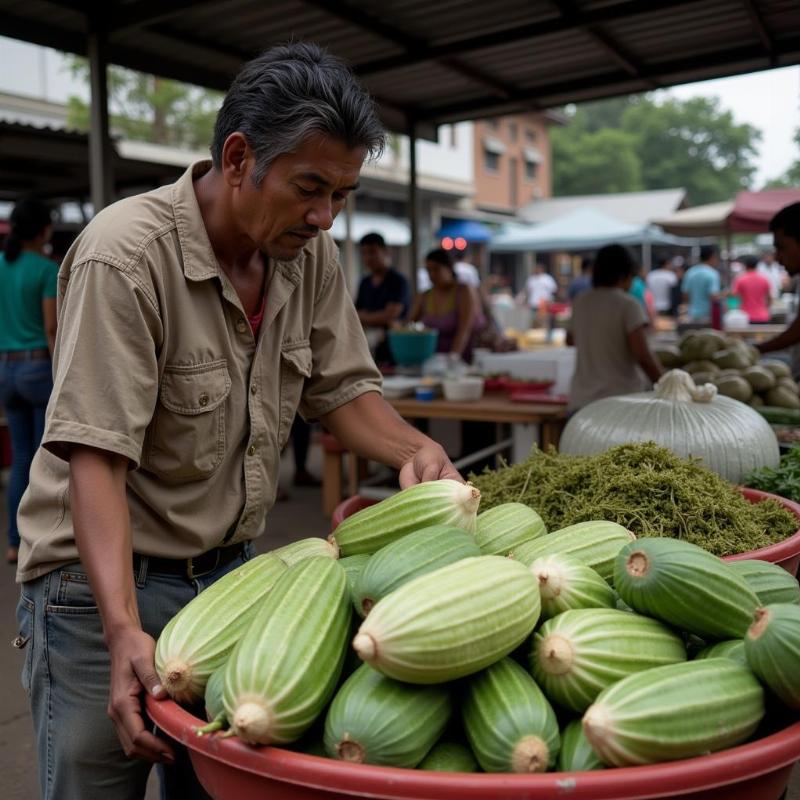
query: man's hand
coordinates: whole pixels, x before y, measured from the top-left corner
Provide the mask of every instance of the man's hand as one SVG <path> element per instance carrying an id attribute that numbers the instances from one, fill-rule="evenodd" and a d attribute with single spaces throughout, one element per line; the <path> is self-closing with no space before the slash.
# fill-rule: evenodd
<path id="1" fill-rule="evenodd" d="M 133 629 L 117 635 L 108 642 L 111 659 L 111 675 L 108 713 L 114 723 L 125 753 L 128 757 L 144 759 L 153 762 L 170 764 L 174 762 L 174 751 L 166 741 L 158 738 L 146 729 L 142 711 L 142 692 L 147 691 L 158 699 L 166 699 L 167 694 L 160 685 L 154 666 L 155 641 L 142 630 Z"/>
<path id="2" fill-rule="evenodd" d="M 410 459 L 401 466 L 399 480 L 401 489 L 423 482 L 448 478 L 463 482 L 465 481 L 455 468 L 442 447 L 429 440 L 429 443 L 419 448 Z"/>

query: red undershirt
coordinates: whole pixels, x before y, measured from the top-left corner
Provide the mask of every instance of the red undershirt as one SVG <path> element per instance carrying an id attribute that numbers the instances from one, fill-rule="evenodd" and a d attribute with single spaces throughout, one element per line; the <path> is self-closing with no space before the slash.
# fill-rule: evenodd
<path id="1" fill-rule="evenodd" d="M 254 338 L 258 338 L 259 331 L 263 320 L 265 308 L 265 302 L 266 298 L 264 294 L 262 298 L 262 302 L 258 311 L 252 316 L 248 316 L 248 320 L 252 330 Z"/>

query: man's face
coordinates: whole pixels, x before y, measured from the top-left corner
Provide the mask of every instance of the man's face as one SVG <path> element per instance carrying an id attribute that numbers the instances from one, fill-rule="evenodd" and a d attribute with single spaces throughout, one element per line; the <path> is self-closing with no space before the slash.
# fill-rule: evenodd
<path id="1" fill-rule="evenodd" d="M 349 148 L 343 141 L 316 133 L 306 138 L 294 153 L 282 155 L 271 164 L 259 186 L 253 185 L 252 178 L 255 160 L 251 153 L 244 178 L 232 201 L 237 220 L 245 235 L 270 257 L 280 260 L 291 260 L 299 254 L 305 244 L 321 230 L 330 230 L 334 219 L 344 206 L 348 195 L 357 188 L 359 175 L 366 153 L 364 148 Z"/>
<path id="2" fill-rule="evenodd" d="M 377 244 L 368 244 L 360 246 L 361 259 L 364 266 L 372 272 L 381 272 L 388 268 L 389 264 L 389 256 L 388 249 Z"/>
<path id="3" fill-rule="evenodd" d="M 775 230 L 774 235 L 775 259 L 792 275 L 800 273 L 800 241 L 791 236 L 787 235 L 783 230 Z"/>

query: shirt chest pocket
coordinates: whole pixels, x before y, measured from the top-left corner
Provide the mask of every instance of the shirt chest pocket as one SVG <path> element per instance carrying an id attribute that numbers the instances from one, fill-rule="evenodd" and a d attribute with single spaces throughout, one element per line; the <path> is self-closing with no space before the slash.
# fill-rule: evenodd
<path id="1" fill-rule="evenodd" d="M 225 359 L 190 366 L 166 365 L 162 378 L 156 411 L 148 433 L 143 461 L 143 466 L 167 482 L 179 482 L 202 479 L 211 476 L 223 461 L 226 448 L 225 411 L 231 383 Z"/>
<path id="2" fill-rule="evenodd" d="M 278 436 L 279 445 L 282 449 L 287 442 L 296 412 L 301 399 L 305 380 L 311 376 L 312 368 L 312 353 L 309 340 L 302 340 L 297 342 L 283 343 L 281 349 L 280 416 Z"/>

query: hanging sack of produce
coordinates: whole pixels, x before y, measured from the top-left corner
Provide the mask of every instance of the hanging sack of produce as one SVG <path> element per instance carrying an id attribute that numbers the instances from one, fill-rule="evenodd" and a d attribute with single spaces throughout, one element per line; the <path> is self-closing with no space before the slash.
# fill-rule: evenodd
<path id="1" fill-rule="evenodd" d="M 570 419 L 561 438 L 560 452 L 570 455 L 590 455 L 603 452 L 612 447 L 631 442 L 654 441 L 682 457 L 697 457 L 710 469 L 734 483 L 740 483 L 751 470 L 762 466 L 775 467 L 779 462 L 779 447 L 774 433 L 760 414 L 739 400 L 720 395 L 712 385 L 696 386 L 691 376 L 682 370 L 672 370 L 664 375 L 652 391 L 597 400 L 579 411 Z M 746 401 L 753 392 L 747 380 L 737 378 L 724 384 L 726 392 L 738 387 L 749 396 L 739 398 Z"/>

